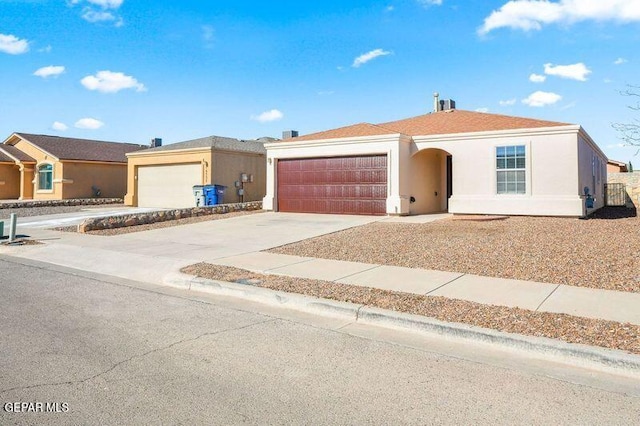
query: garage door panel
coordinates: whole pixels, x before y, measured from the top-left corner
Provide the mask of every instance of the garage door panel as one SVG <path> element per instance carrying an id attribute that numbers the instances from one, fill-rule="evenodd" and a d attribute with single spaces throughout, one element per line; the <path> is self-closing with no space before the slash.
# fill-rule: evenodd
<path id="1" fill-rule="evenodd" d="M 192 187 L 202 183 L 202 167 L 200 163 L 190 163 L 186 164 L 158 165 L 142 166 L 138 167 L 137 175 L 138 201 L 138 206 L 143 207 L 153 207 L 176 208 L 195 207 L 195 202 Z"/>
<path id="2" fill-rule="evenodd" d="M 371 156 L 300 159 L 284 159 L 278 161 L 278 207 L 279 211 L 294 212 L 353 214 L 386 214 L 387 180 L 387 159 L 385 155 Z"/>

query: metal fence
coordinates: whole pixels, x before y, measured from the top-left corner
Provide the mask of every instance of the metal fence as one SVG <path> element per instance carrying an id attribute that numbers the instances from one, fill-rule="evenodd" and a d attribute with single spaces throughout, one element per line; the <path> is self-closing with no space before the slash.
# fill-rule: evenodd
<path id="1" fill-rule="evenodd" d="M 610 206 L 625 206 L 627 201 L 627 197 L 626 186 L 624 183 L 609 183 L 605 185 L 605 205 Z"/>

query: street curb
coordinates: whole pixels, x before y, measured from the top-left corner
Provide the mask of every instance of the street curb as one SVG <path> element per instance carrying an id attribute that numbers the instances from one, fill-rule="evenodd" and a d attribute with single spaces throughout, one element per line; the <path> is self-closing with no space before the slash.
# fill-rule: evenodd
<path id="1" fill-rule="evenodd" d="M 288 308 L 335 318 L 342 318 L 356 322 L 359 310 L 364 306 L 346 302 L 340 302 L 327 299 L 322 299 L 298 294 L 279 291 L 247 285 L 201 278 L 179 273 L 169 275 L 163 280 L 164 284 L 174 287 L 189 290 L 239 298 L 269 305 Z"/>
<path id="2" fill-rule="evenodd" d="M 433 334 L 452 340 L 472 341 L 485 344 L 501 346 L 506 349 L 522 352 L 547 359 L 551 358 L 560 362 L 570 362 L 575 365 L 626 374 L 640 375 L 640 356 L 617 350 L 566 342 L 550 338 L 520 335 L 459 323 L 445 322 L 432 318 L 346 302 L 336 301 L 298 294 L 272 290 L 249 285 L 206 279 L 178 273 L 165 277 L 164 284 L 188 290 L 234 297 L 274 306 L 287 308 L 325 316 L 342 318 L 357 323 L 414 332 Z"/>

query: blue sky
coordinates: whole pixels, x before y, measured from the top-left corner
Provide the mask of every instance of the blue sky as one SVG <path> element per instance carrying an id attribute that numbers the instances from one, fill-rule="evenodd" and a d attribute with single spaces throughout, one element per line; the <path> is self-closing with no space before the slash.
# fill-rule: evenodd
<path id="1" fill-rule="evenodd" d="M 385 122 L 430 112 L 433 92 L 455 100 L 458 108 L 581 124 L 611 159 L 640 162 L 634 147 L 624 147 L 611 123 L 628 122 L 640 115 L 626 107 L 636 100 L 619 95 L 629 85 L 640 85 L 640 0 L 511 0 L 370 0 L 305 2 L 277 1 L 195 1 L 166 2 L 143 0 L 0 0 L 0 140 L 17 131 L 146 144 L 153 137 L 163 137 L 165 144 L 214 134 L 240 138 L 279 137 L 284 129 L 297 129 L 303 134 L 361 122 Z"/>

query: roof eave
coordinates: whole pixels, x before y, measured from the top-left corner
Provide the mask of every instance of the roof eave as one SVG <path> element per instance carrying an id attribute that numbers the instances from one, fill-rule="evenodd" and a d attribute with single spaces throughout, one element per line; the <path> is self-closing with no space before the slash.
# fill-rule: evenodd
<path id="1" fill-rule="evenodd" d="M 517 135 L 532 135 L 549 134 L 578 133 L 581 128 L 579 125 L 561 125 L 559 126 L 538 127 L 530 128 L 523 128 L 499 130 L 472 132 L 450 133 L 427 135 L 417 135 L 413 136 L 413 140 L 417 142 L 469 139 L 480 139 L 492 137 L 507 137 Z"/>
<path id="2" fill-rule="evenodd" d="M 386 142 L 386 141 L 410 139 L 411 138 L 401 133 L 394 133 L 388 134 L 362 136 L 345 137 L 337 138 L 315 139 L 297 141 L 294 139 L 288 141 L 284 141 L 264 144 L 266 150 L 284 148 L 282 149 L 295 148 L 309 146 L 319 146 L 329 144 L 340 144 L 363 143 Z"/>
<path id="3" fill-rule="evenodd" d="M 48 156 L 53 158 L 55 160 L 60 162 L 60 158 L 56 156 L 45 150 L 36 144 L 32 142 L 20 134 L 19 133 L 15 133 L 11 136 L 15 136 L 14 135 L 23 141 L 24 141 L 30 145 L 44 153 Z"/>

